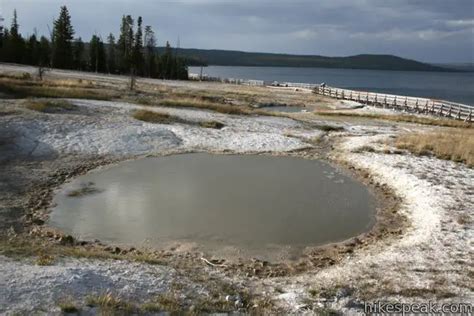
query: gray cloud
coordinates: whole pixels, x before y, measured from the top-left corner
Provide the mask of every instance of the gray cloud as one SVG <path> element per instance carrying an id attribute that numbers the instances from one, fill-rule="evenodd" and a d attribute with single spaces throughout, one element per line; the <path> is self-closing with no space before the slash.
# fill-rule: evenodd
<path id="1" fill-rule="evenodd" d="M 142 15 L 145 23 L 153 26 L 162 45 L 166 39 L 175 44 L 179 35 L 182 47 L 210 48 L 340 56 L 364 53 L 377 53 L 392 54 L 430 62 L 474 62 L 474 2 L 470 0 L 388 0 L 384 1 L 374 0 L 262 0 L 258 1 L 244 0 L 180 0 L 174 1 L 92 0 L 3 0 L 0 7 L 8 25 L 13 9 L 17 7 L 22 34 L 31 33 L 34 27 L 46 35 L 61 4 L 66 4 L 70 10 L 77 35 L 89 39 L 95 32 L 105 37 L 110 31 L 117 34 L 122 14 Z"/>

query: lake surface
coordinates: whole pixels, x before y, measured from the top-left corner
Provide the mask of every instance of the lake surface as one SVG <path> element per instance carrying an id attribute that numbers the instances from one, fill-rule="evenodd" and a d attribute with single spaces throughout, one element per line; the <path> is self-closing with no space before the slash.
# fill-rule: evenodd
<path id="1" fill-rule="evenodd" d="M 276 67 L 241 67 L 219 66 L 210 66 L 203 68 L 203 74 L 215 77 L 228 78 L 251 79 L 269 81 L 305 83 L 313 83 L 318 84 L 324 82 L 328 85 L 343 88 L 384 93 L 449 100 L 474 106 L 474 72 L 429 72 L 407 71 L 366 70 L 350 69 L 308 68 Z M 200 74 L 200 67 L 190 67 L 189 72 Z"/>
<path id="2" fill-rule="evenodd" d="M 50 216 L 50 224 L 67 232 L 86 239 L 98 239 L 111 242 L 134 244 L 147 240 L 148 244 L 160 247 L 175 243 L 196 243 L 201 250 L 212 251 L 226 246 L 258 252 L 274 247 L 319 245 L 330 242 L 344 240 L 366 231 L 373 225 L 375 204 L 374 199 L 365 186 L 323 162 L 287 157 L 275 157 L 252 155 L 215 155 L 200 153 L 142 159 L 124 163 L 80 177 L 65 186 L 55 197 L 56 206 Z M 98 192 L 78 197 L 72 197 L 68 195 L 88 182 L 93 182 Z"/>

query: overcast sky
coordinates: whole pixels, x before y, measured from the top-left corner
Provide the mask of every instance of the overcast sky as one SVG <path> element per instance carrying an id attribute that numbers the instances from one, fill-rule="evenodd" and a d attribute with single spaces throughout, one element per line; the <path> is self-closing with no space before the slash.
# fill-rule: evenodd
<path id="1" fill-rule="evenodd" d="M 160 47 L 168 39 L 174 46 L 179 36 L 181 47 L 226 49 L 250 51 L 343 56 L 365 53 L 391 54 L 429 62 L 474 62 L 474 0 L 282 0 L 86 0 L 0 0 L 0 12 L 5 19 L 4 23 L 9 27 L 13 10 L 17 8 L 21 34 L 31 34 L 36 27 L 39 34 L 48 34 L 48 26 L 58 14 L 60 5 L 66 4 L 71 14 L 76 35 L 88 41 L 94 32 L 100 34 L 105 38 L 110 31 L 117 35 L 122 14 L 144 17 L 144 25 L 151 25 L 156 32 Z"/>

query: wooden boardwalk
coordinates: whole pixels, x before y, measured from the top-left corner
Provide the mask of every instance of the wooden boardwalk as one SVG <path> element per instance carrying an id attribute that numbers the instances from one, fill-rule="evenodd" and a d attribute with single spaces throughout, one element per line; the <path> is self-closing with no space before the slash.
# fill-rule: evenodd
<path id="1" fill-rule="evenodd" d="M 473 122 L 473 114 L 474 107 L 467 105 L 443 100 L 439 100 L 404 96 L 369 92 L 350 90 L 324 86 L 317 86 L 313 91 L 318 94 L 344 100 L 350 100 L 365 104 L 416 113 L 421 113 L 460 120 L 467 122 Z"/>
<path id="2" fill-rule="evenodd" d="M 198 74 L 189 74 L 191 80 L 196 80 L 213 81 L 254 86 L 264 86 L 287 87 L 304 89 L 308 89 L 318 94 L 339 99 L 350 100 L 365 104 L 401 111 L 415 113 L 420 113 L 460 120 L 472 123 L 474 120 L 474 106 L 467 105 L 444 100 L 440 100 L 417 97 L 413 97 L 397 95 L 351 90 L 325 86 L 323 87 L 317 84 L 296 83 L 286 82 L 269 82 L 261 80 L 249 80 L 229 78 L 225 79 L 214 77 L 205 76 L 201 78 Z"/>

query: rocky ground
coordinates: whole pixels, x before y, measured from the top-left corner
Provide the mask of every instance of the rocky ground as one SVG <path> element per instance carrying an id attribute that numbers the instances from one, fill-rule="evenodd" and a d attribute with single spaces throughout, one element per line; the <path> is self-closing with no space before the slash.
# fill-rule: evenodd
<path id="1" fill-rule="evenodd" d="M 380 300 L 410 303 L 432 301 L 450 303 L 474 301 L 472 256 L 474 193 L 474 170 L 461 163 L 442 160 L 429 156 L 416 156 L 392 147 L 390 140 L 399 133 L 436 129 L 413 124 L 342 118 L 324 120 L 309 113 L 294 114 L 289 117 L 232 115 L 202 110 L 139 105 L 122 101 L 70 100 L 75 110 L 58 113 L 43 113 L 30 110 L 23 107 L 24 99 L 0 99 L 0 227 L 3 231 L 0 260 L 0 313 L 8 314 L 37 312 L 50 314 L 61 313 L 66 303 L 80 307 L 83 314 L 95 314 L 101 304 L 86 304 L 94 297 L 106 294 L 120 299 L 120 310 L 126 310 L 125 302 L 137 304 L 146 310 L 146 304 L 158 298 L 158 304 L 172 310 L 178 305 L 192 311 L 223 310 L 301 312 L 330 312 L 359 313 L 363 311 L 363 303 Z M 352 173 L 388 199 L 393 199 L 396 203 L 382 203 L 378 220 L 391 224 L 370 235 L 349 241 L 355 245 L 334 245 L 330 253 L 314 249 L 314 260 L 291 272 L 262 275 L 255 270 L 272 271 L 265 262 L 256 262 L 254 266 L 240 269 L 226 269 L 218 264 L 203 261 L 198 254 L 164 254 L 157 263 L 124 256 L 92 258 L 83 255 L 58 255 L 51 259 L 43 258 L 39 250 L 26 253 L 11 246 L 17 238 L 29 238 L 31 232 L 42 232 L 30 237 L 44 247 L 54 247 L 58 242 L 42 237 L 47 229 L 48 199 L 55 188 L 71 177 L 102 165 L 147 156 L 192 151 L 243 153 L 289 154 L 326 159 Z M 130 115 L 136 108 L 165 113 L 191 121 L 215 120 L 225 124 L 221 130 L 186 124 L 153 124 L 136 120 Z M 171 87 L 175 89 L 217 91 L 243 88 L 225 84 L 172 82 L 147 80 L 142 84 Z M 54 76 L 90 78 L 110 85 L 127 79 L 57 71 Z M 291 92 L 278 92 L 286 103 L 291 98 L 310 103 L 312 108 L 333 104 L 331 100 L 307 101 L 311 97 Z M 2 71 L 15 71 L 15 66 L 3 66 Z M 257 94 L 265 94 L 265 88 L 255 88 Z M 326 125 L 344 129 L 328 131 Z M 366 108 L 357 111 L 374 111 Z"/>

